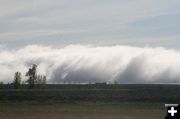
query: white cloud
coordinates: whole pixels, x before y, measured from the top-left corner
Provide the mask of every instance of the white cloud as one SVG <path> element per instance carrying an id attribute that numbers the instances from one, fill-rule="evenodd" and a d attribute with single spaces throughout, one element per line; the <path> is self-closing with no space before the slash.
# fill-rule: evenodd
<path id="1" fill-rule="evenodd" d="M 126 46 L 118 46 L 120 45 L 112 46 L 91 46 L 75 45 L 71 45 L 61 48 L 56 48 L 48 46 L 42 46 L 32 45 L 34 46 L 29 46 L 16 50 L 5 50 L 1 49 L 0 54 L 0 70 L 1 68 L 0 76 L 0 80 L 7 82 L 9 82 L 13 79 L 13 75 L 15 71 L 20 71 L 23 75 L 23 80 L 25 80 L 24 75 L 30 65 L 34 63 L 38 64 L 38 73 L 47 75 L 48 81 L 52 83 L 57 83 L 66 81 L 73 82 L 102 82 L 106 81 L 111 82 L 118 81 L 121 83 L 180 83 L 180 69 L 179 71 L 180 63 L 180 52 L 174 50 L 161 48 L 161 47 L 154 48 L 146 47 L 145 48 Z"/>

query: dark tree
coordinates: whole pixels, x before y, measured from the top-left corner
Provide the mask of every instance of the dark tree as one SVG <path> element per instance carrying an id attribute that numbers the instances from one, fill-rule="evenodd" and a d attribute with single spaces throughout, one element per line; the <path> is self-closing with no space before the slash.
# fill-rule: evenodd
<path id="1" fill-rule="evenodd" d="M 4 84 L 3 81 L 0 81 L 0 89 L 2 89 Z"/>
<path id="2" fill-rule="evenodd" d="M 46 76 L 43 76 L 43 82 L 41 83 L 46 84 L 47 83 L 47 79 Z"/>
<path id="3" fill-rule="evenodd" d="M 37 75 L 37 78 L 35 83 L 37 86 L 37 88 L 45 88 L 46 84 L 46 76 L 42 75 Z"/>
<path id="4" fill-rule="evenodd" d="M 19 72 L 15 72 L 13 84 L 15 89 L 16 89 L 20 88 L 21 82 L 21 73 Z"/>
<path id="5" fill-rule="evenodd" d="M 35 64 L 34 63 L 30 69 L 29 67 L 28 73 L 27 71 L 26 75 L 28 78 L 27 83 L 29 84 L 29 88 L 32 88 L 30 89 L 34 88 L 35 83 L 37 78 L 37 65 Z"/>
<path id="6" fill-rule="evenodd" d="M 46 76 L 42 75 L 37 75 L 36 84 L 46 84 Z"/>
<path id="7" fill-rule="evenodd" d="M 0 85 L 3 85 L 4 84 L 3 81 L 0 81 Z"/>

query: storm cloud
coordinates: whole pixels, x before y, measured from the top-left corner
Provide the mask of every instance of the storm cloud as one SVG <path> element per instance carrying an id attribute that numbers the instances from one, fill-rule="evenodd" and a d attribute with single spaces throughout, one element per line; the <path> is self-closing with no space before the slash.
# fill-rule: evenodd
<path id="1" fill-rule="evenodd" d="M 18 71 L 22 72 L 22 80 L 26 80 L 25 74 L 29 67 L 33 64 L 38 64 L 38 73 L 41 74 L 46 75 L 49 83 L 54 83 L 71 82 L 75 83 L 104 82 L 108 82 L 112 83 L 116 82 L 121 83 L 180 83 L 180 52 L 176 50 L 172 49 L 168 49 L 160 47 L 137 47 L 116 45 L 112 46 L 101 46 L 79 45 L 69 45 L 64 47 L 56 48 L 58 47 L 48 46 L 30 45 L 23 48 L 12 50 L 0 46 L 0 80 L 6 82 L 11 82 L 13 78 L 14 72 Z"/>

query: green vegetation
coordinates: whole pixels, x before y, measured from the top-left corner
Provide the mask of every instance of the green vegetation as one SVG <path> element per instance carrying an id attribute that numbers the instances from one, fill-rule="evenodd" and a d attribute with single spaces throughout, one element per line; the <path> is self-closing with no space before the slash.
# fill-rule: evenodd
<path id="1" fill-rule="evenodd" d="M 21 72 L 15 72 L 13 81 L 12 83 L 4 84 L 3 81 L 0 81 L 0 89 L 18 89 L 27 88 L 27 85 L 29 89 L 34 89 L 35 87 L 38 88 L 36 87 L 40 88 L 44 88 L 46 84 L 46 76 L 44 75 L 37 74 L 37 65 L 35 64 L 33 64 L 32 67 L 30 67 L 26 73 L 26 75 L 25 76 L 29 78 L 25 81 L 21 82 Z"/>
<path id="2" fill-rule="evenodd" d="M 20 88 L 21 82 L 21 73 L 20 72 L 16 72 L 14 77 L 14 81 L 13 84 L 15 89 L 16 89 Z"/>
<path id="3" fill-rule="evenodd" d="M 30 89 L 29 90 L 28 85 L 23 85 L 18 89 L 13 89 L 13 86 L 9 85 L 4 85 L 3 89 L 0 90 L 0 101 L 27 101 L 48 102 L 77 102 L 81 101 L 100 102 L 145 102 L 150 103 L 154 102 L 161 103 L 178 103 L 180 99 L 180 92 L 177 91 L 180 90 L 180 86 L 178 85 L 125 85 L 121 84 L 103 85 L 90 84 L 84 85 L 70 85 L 56 84 L 58 85 L 52 84 L 46 84 L 44 88 L 42 89 L 42 85 L 40 84 L 34 86 L 34 89 Z"/>
<path id="4" fill-rule="evenodd" d="M 41 75 L 37 75 L 37 65 L 35 64 L 33 64 L 31 69 L 30 67 L 28 71 L 26 74 L 26 75 L 28 78 L 27 83 L 29 84 L 29 88 L 32 89 L 35 87 L 35 84 L 41 84 L 45 85 L 46 83 L 46 76 Z"/>

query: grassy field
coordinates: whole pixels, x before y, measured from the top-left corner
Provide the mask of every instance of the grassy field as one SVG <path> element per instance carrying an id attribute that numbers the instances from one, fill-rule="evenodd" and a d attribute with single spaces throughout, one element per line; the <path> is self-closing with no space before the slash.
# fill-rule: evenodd
<path id="1" fill-rule="evenodd" d="M 22 103 L 1 103 L 0 106 L 0 119 L 163 119 L 164 117 L 164 106 L 163 104 L 155 103 L 107 103 L 100 103 L 102 102 L 94 103 L 83 102 L 79 103 L 62 103 L 52 104 Z"/>
<path id="2" fill-rule="evenodd" d="M 28 101 L 51 102 L 75 102 L 84 101 L 97 102 L 95 101 L 103 102 L 101 101 L 108 102 L 135 102 L 166 103 L 178 103 L 180 99 L 180 86 L 178 85 L 47 85 L 47 87 L 43 89 L 26 89 L 28 88 L 16 89 L 6 88 L 0 89 L 0 101 L 11 101 L 9 102 L 15 101 L 13 102 L 22 101 Z"/>
<path id="3" fill-rule="evenodd" d="M 13 89 L 9 86 L 5 85 L 0 91 L 0 119 L 164 119 L 164 103 L 178 103 L 180 99 L 180 85 L 93 85 L 87 84 L 89 85 L 47 85 L 41 89 L 38 86 L 34 89 L 27 89 L 26 85 L 19 89 Z"/>

